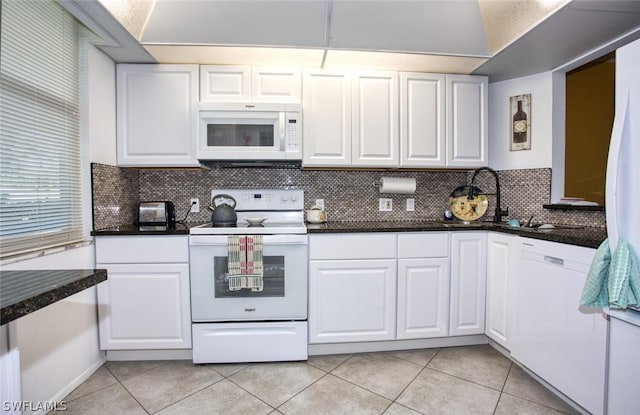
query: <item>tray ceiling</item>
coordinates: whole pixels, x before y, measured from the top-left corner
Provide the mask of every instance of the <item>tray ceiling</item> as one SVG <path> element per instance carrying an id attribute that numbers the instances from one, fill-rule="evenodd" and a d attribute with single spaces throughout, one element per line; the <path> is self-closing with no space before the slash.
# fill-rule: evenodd
<path id="1" fill-rule="evenodd" d="M 290 65 L 331 68 L 343 67 L 456 73 L 479 73 L 489 75 L 493 81 L 549 70 L 640 27 L 640 1 L 555 0 L 98 0 L 115 17 L 155 60 L 161 63 L 187 63 L 245 65 Z"/>

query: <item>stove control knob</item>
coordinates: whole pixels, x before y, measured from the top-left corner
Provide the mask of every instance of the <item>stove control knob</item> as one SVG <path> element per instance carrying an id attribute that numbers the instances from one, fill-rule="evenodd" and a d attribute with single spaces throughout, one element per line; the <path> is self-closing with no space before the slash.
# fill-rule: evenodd
<path id="1" fill-rule="evenodd" d="M 281 198 L 282 201 L 285 202 L 289 200 L 289 199 L 288 195 L 282 195 Z"/>
<path id="2" fill-rule="evenodd" d="M 291 194 L 291 201 L 297 201 L 297 195 L 293 194 L 292 196 Z"/>

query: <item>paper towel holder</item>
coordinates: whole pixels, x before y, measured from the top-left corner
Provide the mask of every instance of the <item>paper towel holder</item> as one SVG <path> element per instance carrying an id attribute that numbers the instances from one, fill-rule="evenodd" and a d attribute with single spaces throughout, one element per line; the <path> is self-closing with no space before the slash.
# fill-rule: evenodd
<path id="1" fill-rule="evenodd" d="M 383 177 L 379 180 L 373 182 L 374 187 L 378 188 L 381 193 L 390 193 L 407 194 L 411 194 L 415 193 L 416 187 L 416 178 L 395 178 Z M 407 182 L 400 185 L 400 188 L 391 190 L 384 190 L 383 188 L 385 180 L 390 181 L 403 182 Z M 402 188 L 407 185 L 409 187 Z M 395 187 L 393 184 L 391 187 Z"/>

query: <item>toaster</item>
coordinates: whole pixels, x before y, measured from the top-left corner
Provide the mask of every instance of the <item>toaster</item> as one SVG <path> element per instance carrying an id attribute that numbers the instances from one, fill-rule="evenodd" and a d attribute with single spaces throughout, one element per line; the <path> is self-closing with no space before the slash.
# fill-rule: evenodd
<path id="1" fill-rule="evenodd" d="M 175 211 L 174 204 L 169 201 L 145 201 L 143 202 L 139 202 L 138 211 L 138 218 L 137 222 L 139 226 L 152 225 L 160 225 L 167 226 L 175 224 Z"/>

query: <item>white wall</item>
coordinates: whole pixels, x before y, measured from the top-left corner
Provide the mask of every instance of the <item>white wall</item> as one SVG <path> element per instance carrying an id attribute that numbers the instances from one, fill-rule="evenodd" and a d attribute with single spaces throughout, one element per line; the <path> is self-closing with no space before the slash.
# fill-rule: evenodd
<path id="1" fill-rule="evenodd" d="M 552 72 L 545 73 L 489 84 L 489 158 L 491 167 L 497 170 L 506 170 L 540 168 L 552 168 L 553 120 L 553 97 Z M 519 151 L 509 151 L 509 142 L 511 117 L 509 109 L 509 98 L 514 95 L 531 94 L 531 100 L 532 114 L 530 114 L 531 128 L 531 150 Z"/>
<path id="2" fill-rule="evenodd" d="M 96 288 L 92 287 L 16 320 L 17 330 L 17 341 L 20 357 L 22 400 L 34 402 L 61 400 L 96 370 L 105 360 L 104 353 L 99 350 L 97 318 L 97 301 Z M 42 269 L 92 269 L 95 265 L 93 244 L 3 266 L 3 270 Z"/>
<path id="3" fill-rule="evenodd" d="M 96 287 L 92 287 L 49 306 L 16 320 L 21 373 L 22 400 L 36 402 L 60 400 L 86 379 L 105 362 L 105 355 L 99 348 Z M 83 139 L 89 142 L 91 158 L 85 158 L 83 162 L 83 173 L 90 173 L 90 160 L 115 165 L 115 63 L 98 49 L 90 47 L 89 59 L 88 96 L 81 101 L 87 104 L 82 108 L 89 117 L 82 120 L 89 126 L 83 125 Z M 93 269 L 95 265 L 95 253 L 93 243 L 84 246 L 13 263 L 3 265 L 2 270 L 41 269 Z M 91 205 L 91 196 L 88 192 L 83 203 Z M 89 219 L 85 225 L 89 230 L 92 225 Z"/>

